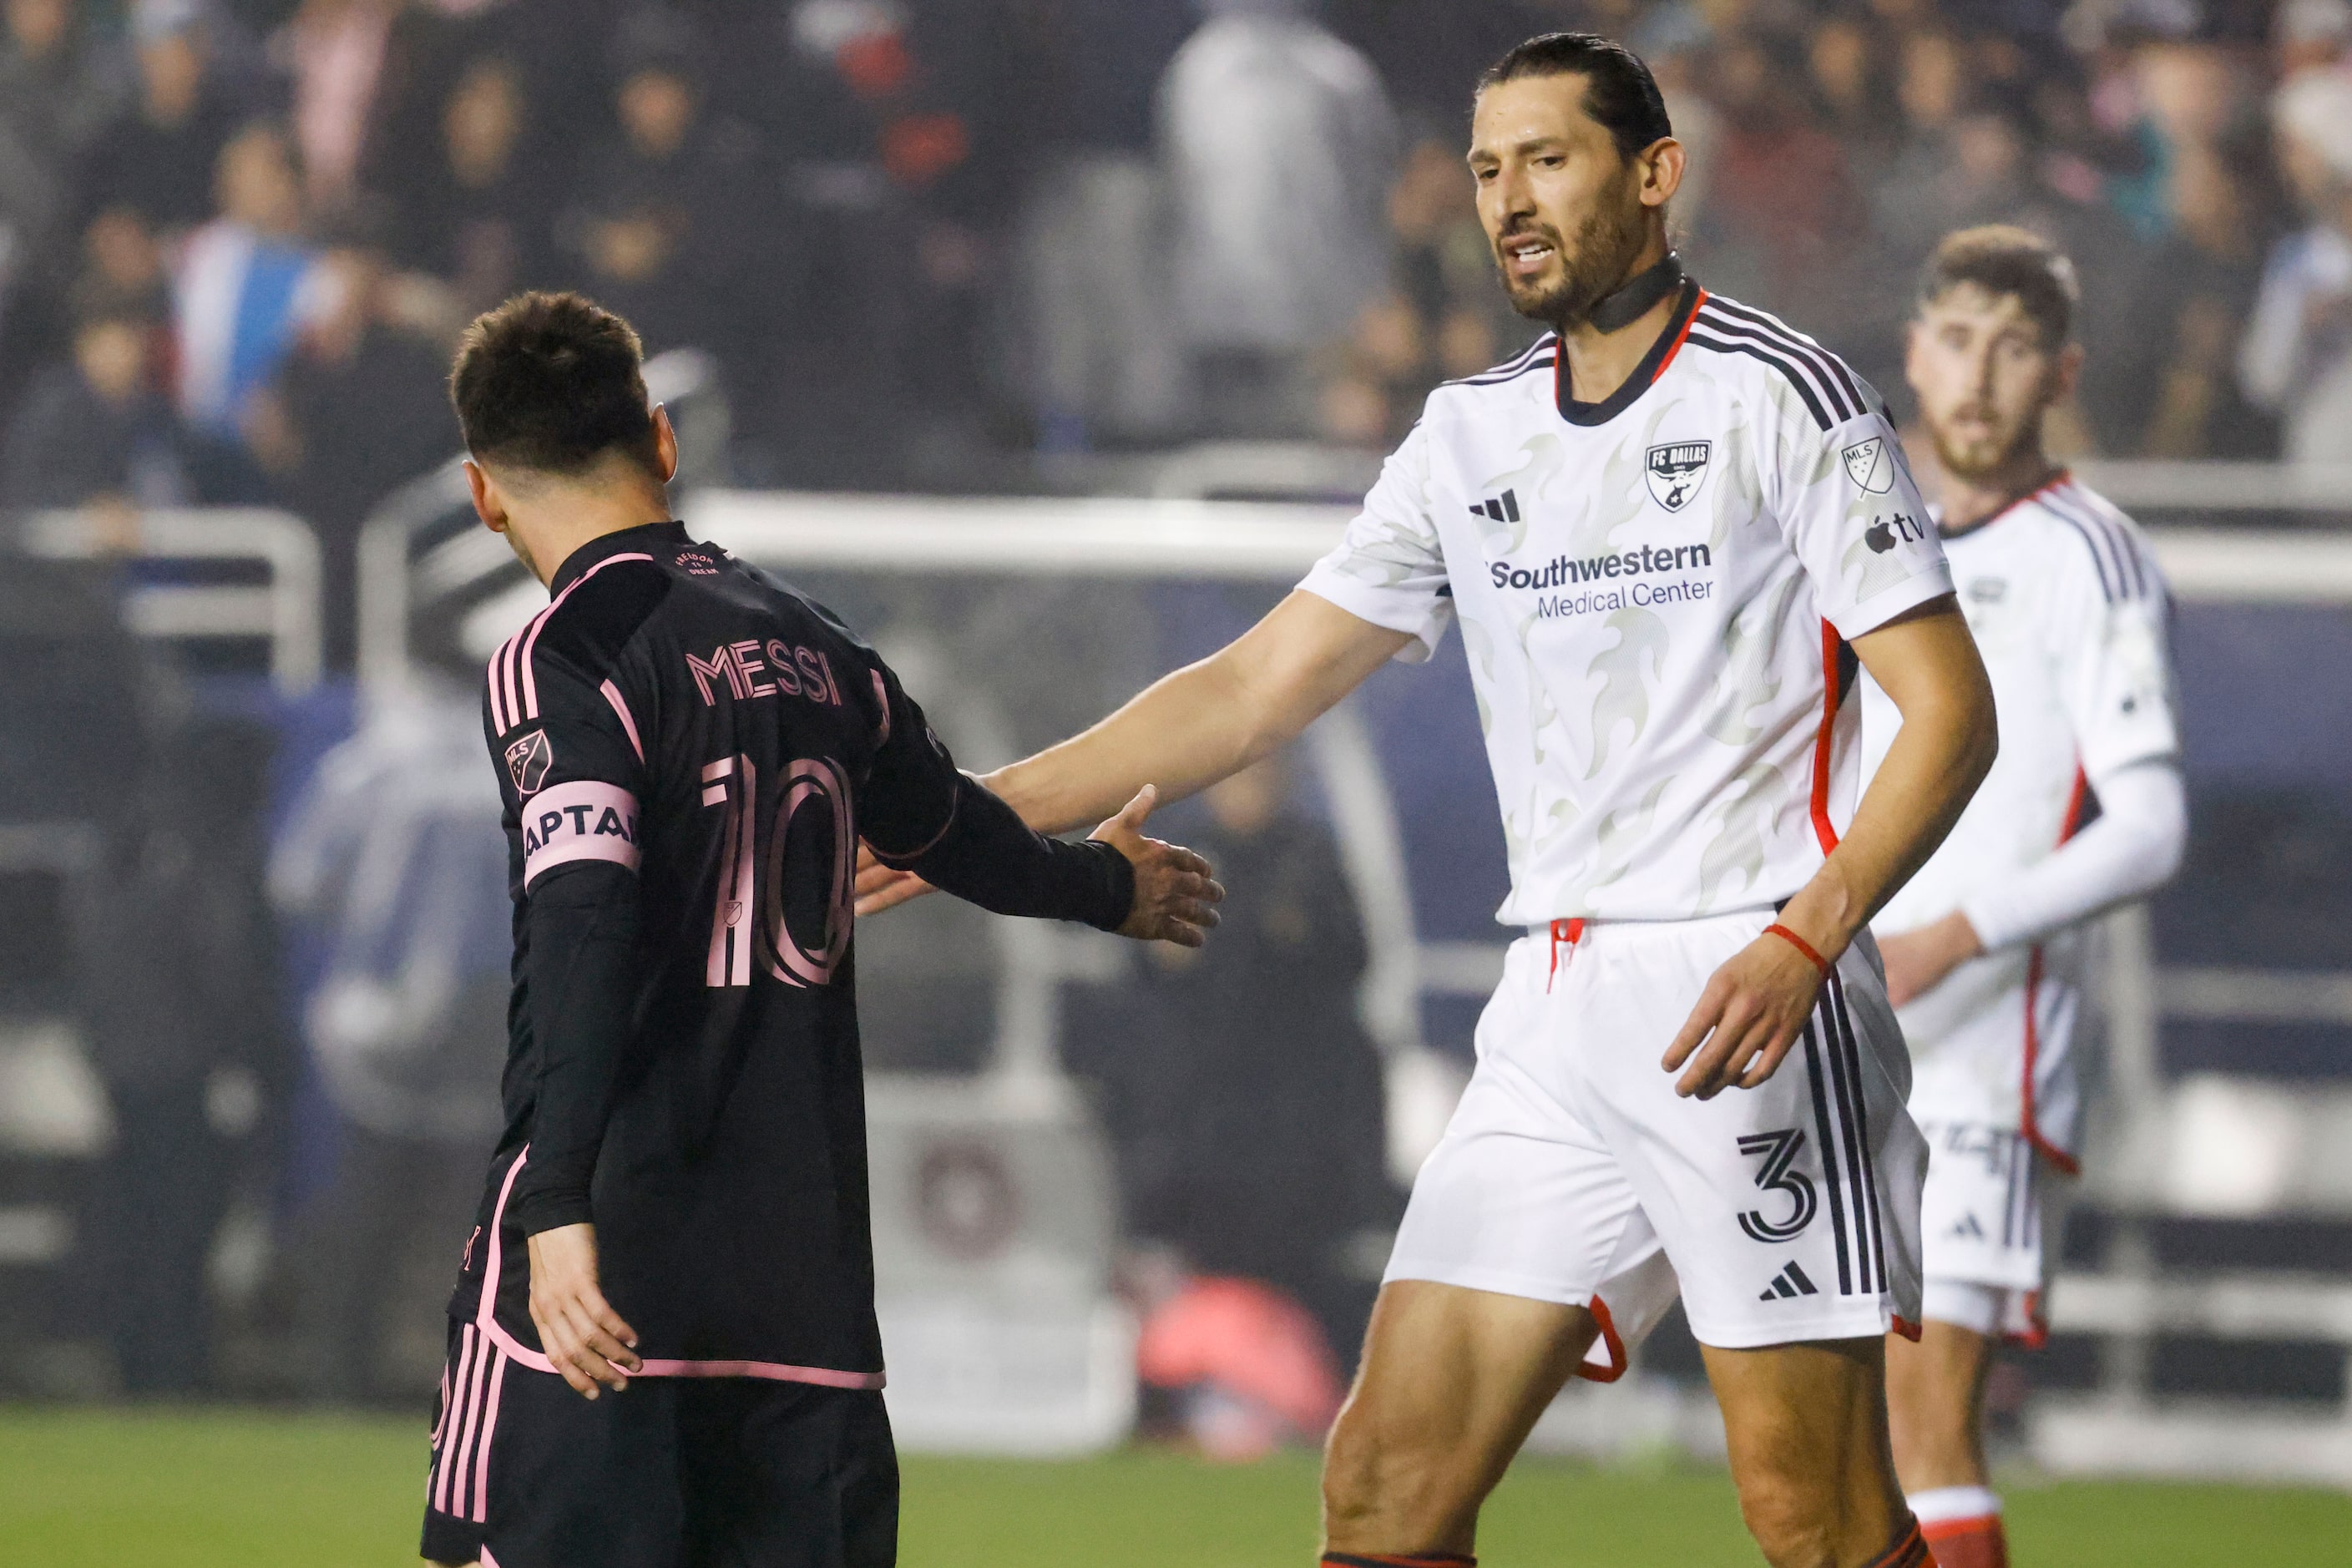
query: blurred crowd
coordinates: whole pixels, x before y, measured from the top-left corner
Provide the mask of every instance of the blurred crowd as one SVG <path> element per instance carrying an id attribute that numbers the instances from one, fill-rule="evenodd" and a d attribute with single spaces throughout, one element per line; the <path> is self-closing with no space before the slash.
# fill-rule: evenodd
<path id="1" fill-rule="evenodd" d="M 0 21 L 0 506 L 270 501 L 311 520 L 334 560 L 370 503 L 451 447 L 436 383 L 452 338 L 470 314 L 528 285 L 584 287 L 635 320 L 654 351 L 692 345 L 715 355 L 733 415 L 733 477 L 751 485 L 997 488 L 1022 482 L 1029 455 L 1129 450 L 1213 437 L 1391 442 L 1433 384 L 1506 358 L 1531 331 L 1503 310 L 1461 167 L 1470 85 L 1485 62 L 1536 29 L 1583 26 L 1623 37 L 1654 64 L 1695 162 L 1675 213 L 1681 244 L 1703 281 L 1789 317 L 1899 396 L 1900 325 L 1916 261 L 1949 226 L 2003 218 L 2053 233 L 2083 265 L 2092 369 L 2066 439 L 2108 456 L 2352 458 L 2352 0 L 5 0 Z"/>
<path id="2" fill-rule="evenodd" d="M 2112 457 L 2352 459 L 2352 0 L 0 0 L 0 512 L 87 507 L 127 529 L 143 507 L 267 503 L 304 517 L 325 547 L 330 665 L 349 665 L 355 540 L 383 496 L 454 452 L 443 367 L 469 316 L 529 286 L 584 288 L 636 321 L 651 351 L 701 350 L 729 407 L 726 476 L 747 486 L 1015 489 L 1085 469 L 1086 458 L 1223 438 L 1391 445 L 1436 384 L 1502 361 L 1536 332 L 1505 306 L 1462 164 L 1472 82 L 1528 34 L 1570 26 L 1620 36 L 1654 64 L 1694 163 L 1673 222 L 1696 275 L 1830 342 L 1902 405 L 1901 339 L 1915 268 L 1948 228 L 2006 220 L 2050 233 L 2082 268 L 2089 369 L 2061 443 Z M 0 863 L 0 1018 L 78 1010 L 116 1129 L 66 1314 L 103 1325 L 121 1387 L 184 1391 L 215 1377 L 201 1279 L 236 1268 L 232 1205 L 307 1212 L 278 1271 L 299 1356 L 246 1384 L 364 1396 L 400 1383 L 368 1361 L 393 1301 L 436 1300 L 459 1213 L 502 1028 L 505 894 L 484 805 L 473 721 L 372 731 L 339 754 L 289 830 L 257 726 L 149 683 L 104 570 L 13 559 L 0 574 L 0 679 L 15 718 L 0 754 L 0 825 L 63 823 L 105 803 L 80 858 Z M 1216 1324 L 1276 1310 L 1247 1293 L 1152 1282 L 1152 1258 L 1278 1290 L 1301 1329 L 1294 1426 L 1329 1402 L 1370 1300 L 1360 1238 L 1393 1222 L 1378 1060 L 1351 1002 L 1369 960 L 1328 829 L 1270 768 L 1213 796 L 1198 836 L 1261 889 L 1205 957 L 1154 965 L 1071 1037 L 1113 1143 L 1139 1299 L 1155 1307 L 1146 1377 L 1181 1390 Z M 968 1032 L 990 977 L 920 969 L 969 957 L 909 915 L 899 931 L 928 1024 L 881 988 L 869 1012 L 879 1066 L 935 1071 L 925 1033 Z M 1133 641 L 1123 599 L 1040 613 L 1026 599 L 905 620 L 1067 634 L 1045 650 L 1075 670 Z M 378 1057 L 451 1067 L 450 1104 L 425 1116 L 362 1069 Z M 362 858 L 383 882 L 445 897 L 336 901 Z M 126 980 L 107 964 L 125 932 L 161 961 Z M 23 889 L 79 879 L 100 889 L 78 910 Z M 333 1139 L 305 1130 L 300 1104 L 333 1100 Z M 1087 694 L 1039 742 L 1113 700 Z"/>

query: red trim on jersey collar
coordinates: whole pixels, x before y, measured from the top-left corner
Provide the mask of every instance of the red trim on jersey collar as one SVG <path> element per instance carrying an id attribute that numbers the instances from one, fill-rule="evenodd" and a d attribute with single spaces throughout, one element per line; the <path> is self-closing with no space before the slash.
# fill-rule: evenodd
<path id="1" fill-rule="evenodd" d="M 1939 536 L 1947 541 L 1965 537 L 1998 523 L 2028 502 L 2036 500 L 2058 488 L 2072 482 L 2073 477 L 2069 468 L 2061 465 L 2051 477 L 2033 489 L 2011 500 L 1988 516 L 1957 531 L 1947 530 L 1938 522 Z"/>
<path id="2" fill-rule="evenodd" d="M 1586 427 L 1603 426 L 1626 410 L 1661 377 L 1678 353 L 1707 294 L 1694 279 L 1686 279 L 1682 287 L 1679 322 L 1672 316 L 1633 372 L 1606 398 L 1591 404 L 1571 398 L 1569 360 L 1563 340 L 1555 363 L 1555 408 L 1566 422 Z"/>

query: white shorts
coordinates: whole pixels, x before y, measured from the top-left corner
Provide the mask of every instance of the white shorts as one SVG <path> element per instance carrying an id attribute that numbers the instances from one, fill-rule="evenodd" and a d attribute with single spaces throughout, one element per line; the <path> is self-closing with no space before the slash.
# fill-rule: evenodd
<path id="1" fill-rule="evenodd" d="M 2017 1130 L 1955 1121 L 1922 1123 L 1931 1151 L 1921 1211 L 1927 1283 L 1923 1310 L 1926 1317 L 2038 1348 L 2046 1337 L 2046 1300 L 2069 1184 Z"/>
<path id="2" fill-rule="evenodd" d="M 1725 1349 L 1915 1331 L 1920 1306 L 1918 1205 L 1927 1147 L 1906 1109 L 1909 1065 L 1867 935 L 1841 959 L 1800 1042 L 1765 1085 L 1702 1100 L 1679 1098 L 1659 1061 L 1717 967 L 1759 936 L 1774 916 L 1762 910 L 1685 922 L 1593 922 L 1571 949 L 1539 934 L 1512 944 L 1501 984 L 1476 1028 L 1477 1068 L 1445 1134 L 1420 1171 L 1386 1275 L 1595 1308 L 1604 1328 L 1584 1373 L 1605 1382 L 1679 1291 L 1696 1339 Z"/>

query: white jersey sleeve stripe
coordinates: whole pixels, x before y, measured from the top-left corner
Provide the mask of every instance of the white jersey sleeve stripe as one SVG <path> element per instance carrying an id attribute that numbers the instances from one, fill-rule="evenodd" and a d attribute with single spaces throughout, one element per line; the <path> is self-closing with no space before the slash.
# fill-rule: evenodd
<path id="1" fill-rule="evenodd" d="M 1695 325 L 1686 341 L 1691 345 L 1726 354 L 1747 355 L 1776 369 L 1795 388 L 1819 427 L 1825 432 L 1835 428 L 1839 421 L 1832 419 L 1808 378 L 1788 358 L 1751 342 L 1734 342 L 1706 334 Z"/>
<path id="2" fill-rule="evenodd" d="M 2145 597 L 2148 591 L 2148 572 L 2145 553 L 2138 541 L 2095 498 L 2069 479 L 2042 499 L 2063 516 L 2074 516 L 2095 526 L 2109 542 L 2116 559 L 2119 589 L 2124 585 L 2127 566 L 2130 589 L 2125 597 Z"/>
<path id="3" fill-rule="evenodd" d="M 1481 385 L 1495 384 L 1510 380 L 1535 368 L 1542 356 L 1556 347 L 1556 335 L 1548 331 L 1515 358 L 1471 376 L 1444 384 L 1457 385 Z"/>
<path id="4" fill-rule="evenodd" d="M 2103 594 L 2109 604 L 2139 596 L 2144 593 L 2144 577 L 2135 588 L 2135 562 L 2128 542 L 2095 512 L 2062 503 L 2055 491 L 2045 492 L 2040 499 L 2046 510 L 2074 530 L 2089 548 L 2097 565 Z"/>
<path id="5" fill-rule="evenodd" d="M 1713 311 L 1711 308 L 1700 311 L 1699 325 L 1713 335 L 1758 343 L 1790 366 L 1801 367 L 1821 395 L 1821 403 L 1831 419 L 1825 429 L 1853 417 L 1859 410 L 1847 404 L 1831 374 L 1801 347 L 1760 327 Z"/>
<path id="6" fill-rule="evenodd" d="M 1769 315 L 1720 297 L 1710 297 L 1709 305 L 1722 314 L 1756 328 L 1762 335 L 1780 341 L 1838 384 L 1849 418 L 1865 411 L 1867 405 L 1856 383 L 1841 360 L 1807 335 L 1794 331 Z"/>

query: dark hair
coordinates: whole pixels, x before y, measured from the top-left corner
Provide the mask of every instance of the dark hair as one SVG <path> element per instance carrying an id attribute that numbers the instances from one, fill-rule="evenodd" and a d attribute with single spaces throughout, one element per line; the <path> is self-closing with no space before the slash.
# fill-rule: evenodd
<path id="1" fill-rule="evenodd" d="M 450 394 L 467 449 L 478 462 L 500 463 L 557 475 L 579 475 L 608 451 L 619 450 L 660 479 L 654 425 L 642 373 L 642 347 L 637 333 L 625 320 L 576 293 L 530 292 L 515 297 L 474 320 L 464 334 L 450 378 Z"/>
<path id="2" fill-rule="evenodd" d="M 1940 242 L 1923 268 L 1916 303 L 1922 310 L 1960 286 L 1973 285 L 1996 297 L 2013 296 L 2040 331 L 2046 346 L 2056 348 L 2069 341 L 2079 292 L 2075 270 L 2070 259 L 2046 239 L 2024 228 L 2005 225 L 1988 225 L 1954 231 Z"/>
<path id="3" fill-rule="evenodd" d="M 1479 90 L 1519 79 L 1576 74 L 1586 79 L 1584 111 L 1610 132 L 1622 159 L 1629 161 L 1644 149 L 1673 133 L 1670 119 L 1654 76 L 1645 63 L 1623 46 L 1596 34 L 1558 31 L 1531 38 L 1512 48 L 1484 73 L 1478 84 Z"/>

